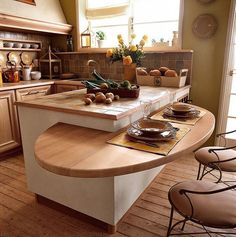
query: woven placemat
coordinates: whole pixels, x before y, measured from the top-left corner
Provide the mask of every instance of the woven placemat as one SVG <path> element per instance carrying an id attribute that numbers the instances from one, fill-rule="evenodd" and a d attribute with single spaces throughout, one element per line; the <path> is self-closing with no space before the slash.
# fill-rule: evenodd
<path id="1" fill-rule="evenodd" d="M 190 130 L 189 128 L 180 128 L 179 131 L 176 132 L 176 138 L 173 139 L 169 141 L 165 141 L 151 142 L 157 145 L 159 147 L 154 147 L 144 144 L 142 144 L 132 141 L 129 140 L 126 132 L 123 132 L 113 138 L 108 141 L 107 142 L 107 143 L 120 146 L 134 149 L 144 151 L 162 155 L 168 155 L 168 154 L 174 147 Z"/>
<path id="2" fill-rule="evenodd" d="M 195 125 L 198 120 L 202 118 L 205 114 L 206 112 L 200 109 L 197 109 L 201 112 L 200 113 L 197 117 L 191 118 L 181 118 L 169 117 L 165 116 L 163 112 L 164 110 L 161 111 L 157 113 L 152 116 L 151 115 L 151 119 L 165 121 L 177 123 L 189 125 Z"/>

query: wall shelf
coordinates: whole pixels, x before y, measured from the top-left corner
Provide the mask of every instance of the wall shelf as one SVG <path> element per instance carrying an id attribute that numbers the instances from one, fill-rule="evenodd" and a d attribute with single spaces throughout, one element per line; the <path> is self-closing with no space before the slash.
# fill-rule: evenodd
<path id="1" fill-rule="evenodd" d="M 41 51 L 42 47 L 42 43 L 41 41 L 29 40 L 12 39 L 0 38 L 0 51 L 22 51 L 37 52 Z M 18 43 L 34 45 L 37 44 L 38 46 L 38 48 L 28 48 L 18 47 L 20 48 L 12 47 L 4 47 L 4 43 Z"/>

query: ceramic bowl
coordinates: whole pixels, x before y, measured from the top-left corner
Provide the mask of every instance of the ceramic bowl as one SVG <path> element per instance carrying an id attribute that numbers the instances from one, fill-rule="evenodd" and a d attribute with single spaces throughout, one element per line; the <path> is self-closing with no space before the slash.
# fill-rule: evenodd
<path id="1" fill-rule="evenodd" d="M 30 47 L 34 49 L 38 49 L 39 47 L 39 45 L 37 44 L 31 44 L 31 46 Z"/>
<path id="2" fill-rule="evenodd" d="M 14 46 L 12 47 L 17 48 L 22 48 L 23 44 L 21 43 L 14 43 Z"/>
<path id="3" fill-rule="evenodd" d="M 145 119 L 144 120 L 140 120 L 136 122 L 132 123 L 132 127 L 133 127 L 141 131 L 145 134 L 151 134 L 162 133 L 166 131 L 172 130 L 173 128 L 173 127 L 170 123 L 162 121 L 157 120 Z"/>
<path id="4" fill-rule="evenodd" d="M 14 44 L 15 43 L 9 42 L 5 42 L 4 41 L 3 46 L 7 48 L 12 48 Z"/>
<path id="5" fill-rule="evenodd" d="M 41 72 L 39 71 L 34 71 L 30 73 L 32 79 L 35 80 L 39 80 L 41 77 Z"/>
<path id="6" fill-rule="evenodd" d="M 192 111 L 193 109 L 194 108 L 190 105 L 185 103 L 177 102 L 178 103 L 174 103 L 170 108 L 173 112 L 178 113 L 187 113 Z"/>
<path id="7" fill-rule="evenodd" d="M 23 48 L 30 48 L 30 44 L 26 43 L 24 43 L 23 46 Z"/>

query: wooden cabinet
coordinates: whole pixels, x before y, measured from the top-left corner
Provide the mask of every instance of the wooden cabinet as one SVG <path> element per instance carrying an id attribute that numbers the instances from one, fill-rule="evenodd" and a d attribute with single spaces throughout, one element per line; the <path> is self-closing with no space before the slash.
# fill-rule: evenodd
<path id="1" fill-rule="evenodd" d="M 55 93 L 60 93 L 70 91 L 76 90 L 84 88 L 83 86 L 73 85 L 68 85 L 65 84 L 61 85 L 55 85 Z"/>
<path id="2" fill-rule="evenodd" d="M 2 153 L 15 148 L 19 147 L 21 142 L 20 141 L 20 137 L 18 121 L 16 108 L 14 104 L 15 100 L 15 95 L 14 90 L 9 90 L 11 91 L 6 91 L 0 92 L 0 144 L 0 153 Z"/>
<path id="3" fill-rule="evenodd" d="M 22 101 L 31 100 L 42 96 L 47 95 L 51 93 L 51 86 L 49 85 L 45 86 L 42 86 L 30 88 L 21 89 L 17 89 L 16 91 L 16 95 L 17 101 Z"/>
<path id="4" fill-rule="evenodd" d="M 21 146 L 20 132 L 19 127 L 17 111 L 15 104 L 14 106 L 15 101 L 29 100 L 40 97 L 45 95 L 50 94 L 51 88 L 50 84 L 45 86 L 41 86 L 14 90 L 9 90 L 0 92 L 0 155 L 10 151 Z"/>

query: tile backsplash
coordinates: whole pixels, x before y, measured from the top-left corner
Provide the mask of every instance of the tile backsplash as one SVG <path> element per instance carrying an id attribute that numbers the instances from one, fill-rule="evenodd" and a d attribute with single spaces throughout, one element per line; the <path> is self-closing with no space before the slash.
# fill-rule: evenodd
<path id="1" fill-rule="evenodd" d="M 104 78 L 108 78 L 116 80 L 123 80 L 124 68 L 121 62 L 116 62 L 112 64 L 108 61 L 104 53 L 82 54 L 75 53 L 71 54 L 61 54 L 57 55 L 62 59 L 62 72 L 70 72 L 77 73 L 80 77 L 87 78 L 89 77 L 89 74 L 93 68 L 96 68 L 98 72 L 100 72 Z M 145 57 L 142 60 L 142 66 L 148 68 L 153 69 L 157 69 L 162 66 L 165 66 L 171 69 L 176 70 L 178 74 L 181 69 L 185 68 L 189 70 L 187 80 L 187 84 L 190 84 L 192 70 L 193 52 L 189 51 L 182 51 L 177 52 L 146 53 Z M 98 63 L 96 65 L 88 67 L 86 62 L 91 59 L 94 60 Z"/>
<path id="2" fill-rule="evenodd" d="M 77 74 L 81 77 L 85 78 L 89 78 L 89 76 L 94 67 L 101 73 L 104 78 L 108 78 L 116 80 L 123 80 L 124 68 L 121 62 L 116 62 L 112 64 L 109 62 L 104 53 L 64 53 L 58 55 L 62 60 L 62 72 L 72 72 Z M 187 80 L 187 84 L 191 84 L 192 65 L 193 59 L 193 52 L 189 50 L 190 51 L 186 51 L 172 52 L 164 52 L 146 53 L 144 58 L 142 60 L 142 66 L 151 69 L 156 69 L 162 66 L 165 66 L 171 69 L 176 70 L 178 74 L 181 69 L 186 68 L 189 70 Z M 0 31 L 0 38 L 6 38 L 24 40 L 31 40 L 42 41 L 42 50 L 35 56 L 40 57 L 48 51 L 48 46 L 52 43 L 52 38 L 50 35 L 33 33 L 13 32 L 7 31 Z M 88 67 L 86 62 L 91 59 L 95 60 L 97 63 L 96 65 Z"/>

